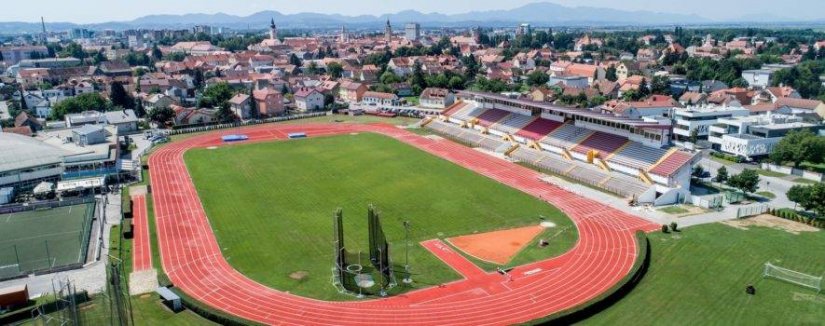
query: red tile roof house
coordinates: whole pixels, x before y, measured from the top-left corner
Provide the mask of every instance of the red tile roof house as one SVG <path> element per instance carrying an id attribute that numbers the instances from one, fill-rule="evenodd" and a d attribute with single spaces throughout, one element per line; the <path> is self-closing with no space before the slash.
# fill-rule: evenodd
<path id="1" fill-rule="evenodd" d="M 393 106 L 398 104 L 398 96 L 394 94 L 390 93 L 378 92 L 369 91 L 364 93 L 362 100 L 363 103 L 371 104 L 375 104 L 379 106 Z"/>
<path id="2" fill-rule="evenodd" d="M 294 98 L 297 108 L 302 111 L 319 110 L 324 108 L 324 96 L 321 92 L 314 88 L 303 87 L 294 92 Z"/>
<path id="3" fill-rule="evenodd" d="M 283 96 L 279 91 L 267 88 L 265 89 L 257 90 L 253 91 L 253 98 L 255 102 L 255 107 L 257 110 L 259 116 L 271 116 L 280 115 L 285 112 L 283 101 Z"/>
<path id="4" fill-rule="evenodd" d="M 342 81 L 339 90 L 339 96 L 342 101 L 350 103 L 357 103 L 362 101 L 363 94 L 368 90 L 368 87 L 364 84 L 352 81 Z"/>
<path id="5" fill-rule="evenodd" d="M 245 94 L 237 94 L 229 100 L 230 108 L 234 114 L 238 117 L 242 119 L 248 119 L 250 116 L 250 111 L 251 105 L 250 96 Z"/>
<path id="6" fill-rule="evenodd" d="M 453 104 L 455 100 L 454 96 L 449 90 L 441 88 L 427 88 L 422 91 L 419 98 L 419 102 L 421 106 L 429 108 L 443 109 Z"/>

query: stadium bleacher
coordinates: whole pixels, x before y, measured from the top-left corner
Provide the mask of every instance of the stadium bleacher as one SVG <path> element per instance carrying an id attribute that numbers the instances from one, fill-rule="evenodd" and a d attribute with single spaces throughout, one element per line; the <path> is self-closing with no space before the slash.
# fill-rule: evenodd
<path id="1" fill-rule="evenodd" d="M 519 114 L 511 114 L 511 115 L 502 120 L 492 127 L 493 128 L 504 133 L 512 135 L 516 133 L 534 120 L 534 116 Z"/>
<path id="2" fill-rule="evenodd" d="M 488 109 L 476 106 L 471 104 L 461 110 L 458 111 L 450 117 L 453 118 L 458 119 L 462 121 L 469 121 L 474 118 L 484 113 Z"/>
<path id="3" fill-rule="evenodd" d="M 516 133 L 516 135 L 532 140 L 536 141 L 541 139 L 561 126 L 562 126 L 562 123 L 556 121 L 540 118 L 530 123 Z"/>
<path id="4" fill-rule="evenodd" d="M 628 138 L 597 131 L 573 148 L 572 151 L 583 154 L 587 154 L 591 150 L 595 150 L 599 152 L 601 158 L 603 158 L 617 150 L 626 144 Z"/>
<path id="5" fill-rule="evenodd" d="M 662 176 L 669 176 L 691 161 L 694 156 L 694 154 L 689 153 L 681 151 L 674 151 L 660 162 L 656 166 L 649 170 L 650 173 Z"/>
<path id="6" fill-rule="evenodd" d="M 503 118 L 511 114 L 509 111 L 498 109 L 490 109 L 477 116 L 478 121 L 479 120 L 478 124 L 484 127 L 488 127 L 494 124 Z"/>
<path id="7" fill-rule="evenodd" d="M 586 137 L 593 133 L 592 131 L 570 124 L 565 124 L 556 130 L 548 137 L 541 140 L 541 142 L 550 145 L 561 148 L 569 149 L 577 144 Z"/>
<path id="8" fill-rule="evenodd" d="M 445 110 L 441 115 L 450 116 L 461 110 L 465 108 L 469 105 L 469 103 L 462 101 L 456 101 L 455 103 Z"/>
<path id="9" fill-rule="evenodd" d="M 630 143 L 607 160 L 608 162 L 623 165 L 635 169 L 647 169 L 660 160 L 667 152 L 667 150 L 645 146 L 637 142 L 630 142 Z"/>

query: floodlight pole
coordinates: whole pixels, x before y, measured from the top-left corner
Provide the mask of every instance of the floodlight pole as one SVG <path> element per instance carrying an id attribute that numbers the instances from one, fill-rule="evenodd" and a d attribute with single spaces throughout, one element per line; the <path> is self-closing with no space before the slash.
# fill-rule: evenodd
<path id="1" fill-rule="evenodd" d="M 409 239 L 409 234 L 411 223 L 407 220 L 402 223 L 405 229 L 405 239 L 406 237 L 405 244 L 405 277 L 402 281 L 403 283 L 408 284 L 412 283 L 411 275 L 410 273 L 408 257 L 409 255 L 409 246 L 410 248 Z"/>

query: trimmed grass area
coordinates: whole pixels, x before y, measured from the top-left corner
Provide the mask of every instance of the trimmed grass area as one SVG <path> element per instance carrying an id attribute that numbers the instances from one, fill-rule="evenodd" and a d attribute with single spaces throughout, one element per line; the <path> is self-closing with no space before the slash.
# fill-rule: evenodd
<path id="1" fill-rule="evenodd" d="M 755 194 L 769 199 L 773 199 L 777 197 L 776 196 L 774 193 L 767 191 L 760 191 Z"/>
<path id="2" fill-rule="evenodd" d="M 786 174 L 774 171 L 772 171 L 761 169 L 755 169 L 756 172 L 761 175 L 771 177 L 784 177 L 788 175 Z"/>
<path id="3" fill-rule="evenodd" d="M 585 321 L 585 324 L 602 325 L 651 325 L 656 324 L 679 325 L 784 325 L 821 324 L 825 314 L 825 294 L 817 295 L 815 291 L 773 279 L 762 279 L 763 265 L 769 261 L 777 265 L 813 275 L 822 275 L 825 270 L 825 260 L 816 258 L 825 250 L 825 232 L 804 232 L 798 235 L 771 228 L 753 227 L 743 230 L 720 224 L 711 224 L 688 228 L 676 233 L 663 234 L 658 232 L 649 235 L 652 249 L 652 260 L 648 273 L 632 292 L 613 306 Z M 744 288 L 752 283 L 757 289 L 755 296 L 746 295 Z"/>
<path id="4" fill-rule="evenodd" d="M 404 220 L 411 221 L 410 265 L 416 281 L 412 288 L 427 287 L 458 279 L 458 274 L 416 243 L 425 240 L 538 224 L 540 214 L 556 224 L 558 229 L 571 226 L 572 222 L 556 208 L 520 192 L 388 137 L 374 134 L 362 134 L 220 147 L 214 150 L 194 149 L 186 153 L 185 160 L 225 257 L 238 270 L 253 279 L 278 289 L 308 297 L 332 300 L 351 300 L 350 296 L 340 295 L 330 284 L 332 259 L 332 214 L 337 207 L 344 208 L 344 227 L 346 247 L 351 254 L 367 250 L 366 207 L 374 203 L 382 213 L 382 223 L 392 247 L 391 255 L 398 271 L 404 263 Z M 514 265 L 551 257 L 572 248 L 577 238 L 576 228 L 569 228 L 567 236 L 555 238 L 553 250 L 525 250 L 515 258 Z M 307 276 L 298 280 L 289 277 L 294 272 L 306 272 Z M 411 289 L 399 285 L 394 293 Z"/>
<path id="5" fill-rule="evenodd" d="M 793 182 L 805 184 L 815 184 L 819 182 L 813 180 L 802 178 L 801 177 L 793 180 Z"/>
<path id="6" fill-rule="evenodd" d="M 22 273 L 74 264 L 82 263 L 86 252 L 81 252 L 88 241 L 88 233 L 95 207 L 95 203 L 83 204 L 0 215 L 0 277 L 16 275 Z"/>
<path id="7" fill-rule="evenodd" d="M 659 209 L 659 211 L 670 214 L 676 214 L 676 215 L 680 214 L 684 214 L 689 212 L 690 211 L 680 206 L 670 206 Z"/>

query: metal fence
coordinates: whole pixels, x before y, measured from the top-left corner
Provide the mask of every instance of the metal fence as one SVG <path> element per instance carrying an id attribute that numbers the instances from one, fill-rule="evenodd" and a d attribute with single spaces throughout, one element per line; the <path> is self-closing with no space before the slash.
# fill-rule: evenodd
<path id="1" fill-rule="evenodd" d="M 762 214 L 768 212 L 771 208 L 767 205 L 763 204 L 754 204 L 756 205 L 745 206 L 737 208 L 737 218 L 742 218 Z"/>
<path id="2" fill-rule="evenodd" d="M 12 204 L 0 206 L 0 214 L 5 214 L 36 210 L 41 209 L 46 209 L 85 204 L 95 202 L 95 197 L 81 197 L 79 198 L 73 198 L 58 200 L 47 201 L 28 203 L 16 204 Z"/>
<path id="3" fill-rule="evenodd" d="M 191 127 L 187 126 L 176 129 L 161 131 L 168 135 L 173 135 L 208 131 L 222 129 L 234 128 L 253 125 L 278 122 L 301 119 L 323 116 L 330 114 L 327 110 L 323 112 L 315 112 L 284 116 L 262 119 L 247 120 L 240 122 L 206 125 Z"/>
<path id="4" fill-rule="evenodd" d="M 43 274 L 79 268 L 83 266 L 88 254 L 93 221 L 97 209 L 94 198 L 81 198 L 73 200 L 56 201 L 23 205 L 15 205 L 11 207 L 2 207 L 6 213 L 15 213 L 77 205 L 87 205 L 79 228 L 32 238 L 22 238 L 18 241 L 6 242 L 0 249 L 0 280 L 17 278 L 32 274 Z"/>

